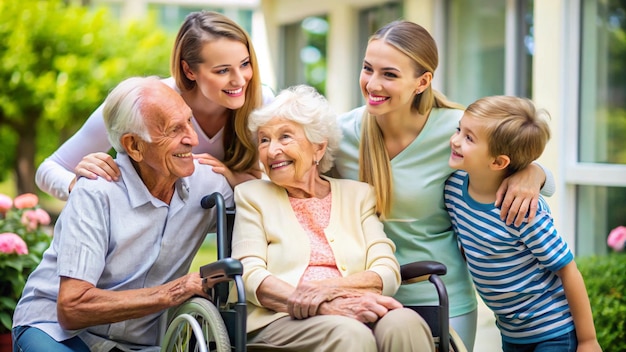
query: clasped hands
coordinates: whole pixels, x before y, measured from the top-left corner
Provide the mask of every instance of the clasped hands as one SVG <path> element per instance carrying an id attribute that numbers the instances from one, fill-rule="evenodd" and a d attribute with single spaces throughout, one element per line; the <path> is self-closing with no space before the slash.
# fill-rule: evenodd
<path id="1" fill-rule="evenodd" d="M 312 282 L 301 282 L 292 294 L 288 299 L 287 310 L 290 316 L 295 319 L 305 319 L 312 316 L 319 315 L 340 315 L 353 318 L 364 323 L 370 323 L 375 322 L 391 310 L 403 307 L 401 303 L 391 297 L 385 296 L 368 290 L 360 289 L 351 289 L 328 286 L 320 283 Z"/>

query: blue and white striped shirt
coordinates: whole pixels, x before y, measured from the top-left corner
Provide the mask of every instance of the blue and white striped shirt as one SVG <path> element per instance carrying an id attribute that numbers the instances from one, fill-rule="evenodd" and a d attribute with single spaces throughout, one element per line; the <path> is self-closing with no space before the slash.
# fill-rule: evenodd
<path id="1" fill-rule="evenodd" d="M 447 180 L 444 193 L 445 203 L 460 246 L 464 250 L 468 266 L 478 293 L 489 308 L 495 313 L 498 327 L 505 341 L 520 344 L 544 341 L 569 332 L 575 328 L 561 280 L 555 273 L 573 260 L 573 256 L 566 243 L 558 234 L 554 226 L 548 205 L 540 195 L 538 212 L 532 222 L 523 224 L 519 227 L 506 225 L 500 218 L 500 209 L 491 204 L 478 203 L 471 198 L 468 192 L 468 174 L 464 171 L 457 171 Z"/>

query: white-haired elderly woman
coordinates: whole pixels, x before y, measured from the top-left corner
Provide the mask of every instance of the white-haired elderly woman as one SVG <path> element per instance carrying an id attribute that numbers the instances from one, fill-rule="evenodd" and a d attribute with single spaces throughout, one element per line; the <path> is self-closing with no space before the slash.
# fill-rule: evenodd
<path id="1" fill-rule="evenodd" d="M 417 314 L 392 298 L 400 283 L 399 265 L 394 256 L 395 246 L 386 236 L 375 210 L 375 195 L 370 185 L 356 181 L 335 179 L 321 175 L 332 167 L 333 156 L 341 137 L 334 113 L 325 98 L 309 86 L 300 85 L 282 91 L 273 102 L 253 112 L 249 119 L 249 129 L 258 144 L 259 156 L 269 180 L 255 180 L 240 184 L 235 189 L 236 213 L 231 256 L 241 260 L 244 267 L 243 279 L 248 301 L 248 350 L 331 351 L 434 351 L 431 333 L 425 321 Z"/>

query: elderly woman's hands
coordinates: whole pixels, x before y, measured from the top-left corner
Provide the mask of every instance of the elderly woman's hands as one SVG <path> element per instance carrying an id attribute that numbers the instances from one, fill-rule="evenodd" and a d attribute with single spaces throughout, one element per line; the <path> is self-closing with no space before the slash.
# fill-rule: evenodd
<path id="1" fill-rule="evenodd" d="M 258 179 L 262 177 L 262 172 L 260 169 L 256 169 L 250 170 L 246 172 L 233 172 L 227 167 L 219 160 L 211 155 L 207 153 L 201 154 L 194 154 L 193 158 L 197 159 L 200 164 L 204 164 L 212 166 L 213 171 L 224 176 L 232 188 L 239 184 L 249 180 Z"/>
<path id="2" fill-rule="evenodd" d="M 402 308 L 402 304 L 391 297 L 384 296 L 380 294 L 361 289 L 352 289 L 342 288 L 335 286 L 327 286 L 319 282 L 302 282 L 296 289 L 288 299 L 287 308 L 289 315 L 296 319 L 305 319 L 312 316 L 319 315 L 341 315 L 353 318 L 365 323 L 377 321 L 380 317 L 384 316 L 388 311 L 393 309 Z"/>
<path id="3" fill-rule="evenodd" d="M 331 301 L 336 298 L 342 296 L 346 296 L 349 294 L 348 290 L 339 288 L 339 287 L 323 284 L 319 282 L 301 282 L 287 300 L 287 309 L 289 314 L 296 319 L 304 319 L 318 314 L 318 310 L 321 304 L 325 302 Z"/>
<path id="4" fill-rule="evenodd" d="M 321 305 L 318 313 L 322 315 L 340 315 L 356 319 L 361 322 L 366 323 L 375 322 L 386 314 L 391 310 L 395 309 L 402 308 L 402 304 L 395 300 L 394 298 L 369 292 L 362 294 L 364 295 L 349 297 L 342 297 L 336 298 L 329 302 L 325 302 Z"/>
<path id="5" fill-rule="evenodd" d="M 339 299 L 357 299 L 357 301 L 362 297 L 368 294 L 373 294 L 380 296 L 382 289 L 382 282 L 379 275 L 371 271 L 365 271 L 346 277 L 332 278 L 324 280 L 314 281 L 304 281 L 299 283 L 287 300 L 287 312 L 293 317 L 297 319 L 304 319 L 308 317 L 320 314 L 320 307 L 327 302 L 332 302 Z M 353 306 L 354 302 L 341 304 L 345 304 Z M 367 303 L 370 299 L 366 299 L 363 303 Z M 333 307 L 337 309 L 334 302 Z M 379 307 L 376 311 L 381 311 Z"/>

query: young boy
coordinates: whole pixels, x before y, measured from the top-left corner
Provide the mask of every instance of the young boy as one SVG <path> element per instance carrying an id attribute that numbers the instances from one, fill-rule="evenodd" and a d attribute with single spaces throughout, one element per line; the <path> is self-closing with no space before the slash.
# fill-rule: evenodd
<path id="1" fill-rule="evenodd" d="M 531 100 L 506 96 L 494 96 L 480 99 L 469 106 L 460 121 L 458 130 L 451 138 L 451 154 L 448 165 L 458 170 L 446 182 L 445 203 L 460 245 L 464 251 L 469 269 L 478 292 L 485 303 L 496 315 L 497 325 L 501 333 L 503 351 L 602 351 L 597 340 L 589 301 L 583 279 L 565 242 L 557 233 L 547 205 L 540 196 L 535 217 L 520 226 L 507 225 L 500 218 L 500 210 L 494 206 L 497 190 L 502 180 L 515 171 L 525 167 L 541 155 L 550 135 L 546 110 L 536 110 Z"/>

